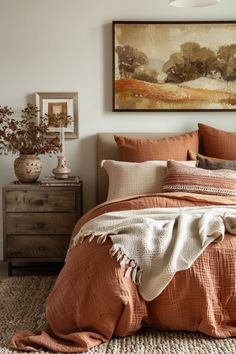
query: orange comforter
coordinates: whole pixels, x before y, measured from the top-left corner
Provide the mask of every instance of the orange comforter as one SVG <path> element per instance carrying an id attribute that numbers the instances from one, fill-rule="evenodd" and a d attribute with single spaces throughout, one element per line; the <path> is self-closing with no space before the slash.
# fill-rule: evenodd
<path id="1" fill-rule="evenodd" d="M 143 327 L 155 329 L 198 331 L 216 337 L 227 337 L 236 335 L 236 240 L 235 236 L 226 235 L 225 239 L 221 242 L 210 245 L 188 270 L 178 272 L 164 291 L 154 301 L 146 302 L 140 297 L 136 287 L 130 279 L 124 278 L 124 271 L 114 258 L 110 257 L 108 251 L 111 245 L 110 240 L 102 245 L 87 241 L 70 250 L 66 264 L 59 275 L 55 285 L 47 300 L 46 311 L 49 328 L 36 334 L 29 331 L 19 332 L 11 339 L 11 347 L 19 350 L 38 350 L 43 347 L 59 352 L 81 352 L 107 341 L 114 335 L 122 337 L 135 332 Z M 107 211 L 162 207 L 198 206 L 220 204 L 236 204 L 236 198 L 221 198 L 209 196 L 175 193 L 161 195 L 143 196 L 103 204 L 87 213 L 77 224 L 73 234 L 88 220 Z"/>

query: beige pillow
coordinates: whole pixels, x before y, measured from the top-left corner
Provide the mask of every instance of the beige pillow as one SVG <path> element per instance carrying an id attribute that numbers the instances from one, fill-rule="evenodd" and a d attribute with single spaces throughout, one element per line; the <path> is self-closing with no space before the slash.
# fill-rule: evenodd
<path id="1" fill-rule="evenodd" d="M 108 175 L 109 179 L 109 184 L 107 200 L 130 196 L 134 195 L 149 194 L 162 192 L 163 181 L 164 181 L 166 171 L 167 161 L 147 161 L 139 163 L 125 162 L 121 161 L 107 160 L 102 161 L 102 165 L 105 169 Z M 183 161 L 183 163 L 189 166 L 196 166 L 196 161 Z"/>

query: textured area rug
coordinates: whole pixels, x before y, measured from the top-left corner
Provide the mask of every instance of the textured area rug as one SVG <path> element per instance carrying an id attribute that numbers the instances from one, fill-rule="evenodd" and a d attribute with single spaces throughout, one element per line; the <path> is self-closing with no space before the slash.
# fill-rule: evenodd
<path id="1" fill-rule="evenodd" d="M 17 352 L 9 349 L 8 344 L 10 337 L 17 331 L 21 329 L 30 329 L 35 330 L 45 328 L 46 324 L 44 309 L 46 298 L 54 282 L 54 277 L 31 277 L 13 277 L 0 282 L 0 354 L 16 354 Z M 143 333 L 123 338 L 114 338 L 109 343 L 101 345 L 87 352 L 89 354 L 236 354 L 236 338 L 222 339 L 215 339 L 203 335 L 199 333 L 177 332 L 143 332 Z M 42 354 L 51 353 L 45 350 L 38 352 Z"/>

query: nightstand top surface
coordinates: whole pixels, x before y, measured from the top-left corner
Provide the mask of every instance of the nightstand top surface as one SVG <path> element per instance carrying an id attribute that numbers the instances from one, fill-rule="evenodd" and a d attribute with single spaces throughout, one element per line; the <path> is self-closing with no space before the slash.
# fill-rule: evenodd
<path id="1" fill-rule="evenodd" d="M 81 187 L 82 186 L 82 182 L 81 180 L 78 184 L 74 184 L 56 185 L 52 184 L 48 185 L 43 185 L 39 183 L 41 182 L 31 183 L 19 183 L 11 182 L 2 187 L 4 188 L 2 189 L 8 189 L 27 190 L 41 190 L 45 189 L 46 190 L 52 189 L 65 190 L 63 189 L 71 190 L 69 189 L 73 190 Z"/>

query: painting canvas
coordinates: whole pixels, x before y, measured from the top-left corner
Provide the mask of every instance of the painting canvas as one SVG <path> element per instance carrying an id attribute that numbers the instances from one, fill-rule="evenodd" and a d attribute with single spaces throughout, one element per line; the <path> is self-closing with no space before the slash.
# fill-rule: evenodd
<path id="1" fill-rule="evenodd" d="M 115 22 L 113 24 L 113 111 L 221 111 L 236 110 L 236 22 Z"/>

